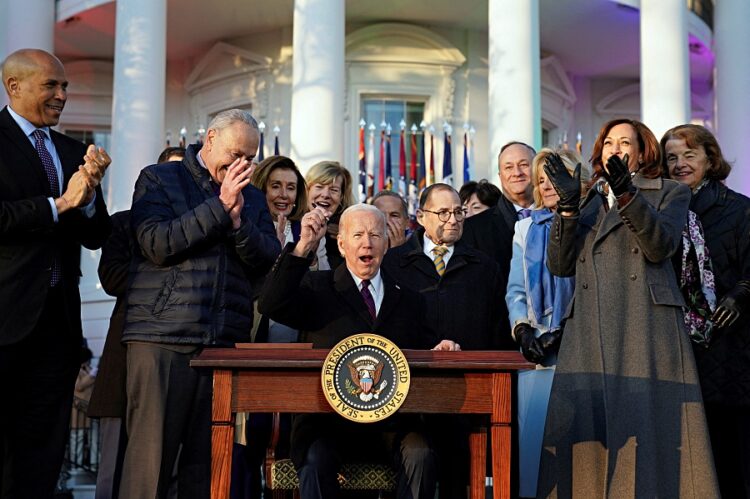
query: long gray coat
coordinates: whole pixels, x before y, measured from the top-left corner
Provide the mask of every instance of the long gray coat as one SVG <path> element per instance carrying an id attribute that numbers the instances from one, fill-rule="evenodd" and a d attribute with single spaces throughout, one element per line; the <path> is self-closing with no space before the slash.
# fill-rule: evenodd
<path id="1" fill-rule="evenodd" d="M 547 416 L 538 492 L 539 497 L 587 498 L 684 497 L 705 499 L 719 496 L 692 349 L 682 321 L 683 300 L 669 259 L 679 246 L 690 199 L 690 189 L 670 180 L 646 179 L 638 175 L 632 180 L 638 191 L 627 206 L 604 211 L 603 198 L 592 189 L 582 206 L 579 218 L 555 217 L 548 246 L 548 266 L 558 276 L 576 276 L 575 298 L 564 332 Z"/>

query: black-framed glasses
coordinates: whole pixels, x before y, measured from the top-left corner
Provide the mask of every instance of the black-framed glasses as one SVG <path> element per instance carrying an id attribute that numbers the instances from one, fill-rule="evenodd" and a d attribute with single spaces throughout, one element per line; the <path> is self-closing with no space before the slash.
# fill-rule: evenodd
<path id="1" fill-rule="evenodd" d="M 423 209 L 420 211 L 436 214 L 441 222 L 448 222 L 452 213 L 458 223 L 459 222 L 463 221 L 466 215 L 465 209 L 461 208 L 457 209 L 452 211 L 448 210 L 433 211 L 431 210 Z"/>

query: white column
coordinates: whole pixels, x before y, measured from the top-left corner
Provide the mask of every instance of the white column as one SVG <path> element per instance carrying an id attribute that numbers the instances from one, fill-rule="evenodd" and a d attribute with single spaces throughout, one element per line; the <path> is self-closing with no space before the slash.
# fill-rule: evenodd
<path id="1" fill-rule="evenodd" d="M 685 0 L 641 0 L 640 13 L 641 118 L 659 140 L 666 131 L 674 126 L 691 122 L 689 50 L 687 19 L 687 4 Z"/>
<path id="2" fill-rule="evenodd" d="M 539 0 L 489 0 L 489 75 L 488 79 L 489 93 L 489 123 L 490 163 L 493 167 L 493 178 L 497 178 L 497 156 L 502 145 L 510 141 L 522 141 L 537 148 L 541 146 L 541 107 L 539 17 Z"/>
<path id="3" fill-rule="evenodd" d="M 732 171 L 727 181 L 729 187 L 750 197 L 750 162 L 747 155 L 747 145 L 750 138 L 750 82 L 750 34 L 746 25 L 750 15 L 750 2 L 746 0 L 721 0 L 715 3 L 714 21 L 715 78 L 716 122 L 717 137 L 724 156 L 733 166 Z"/>
<path id="4" fill-rule="evenodd" d="M 50 0 L 25 0 L 21 2 L 9 2 L 5 0 L 0 0 L 0 58 L 0 62 L 11 53 L 22 48 L 35 48 L 44 50 L 50 53 L 54 53 L 55 8 L 55 2 Z M 5 105 L 8 101 L 4 89 L 0 88 L 0 107 Z"/>
<path id="5" fill-rule="evenodd" d="M 164 146 L 164 134 L 166 55 L 166 0 L 128 0 L 116 2 L 115 60 L 113 91 L 111 166 L 108 171 L 110 190 L 107 201 L 110 213 L 130 208 L 134 184 L 142 167 L 155 163 L 160 152 Z"/>
<path id="6" fill-rule="evenodd" d="M 323 160 L 344 161 L 344 132 L 343 121 L 345 94 L 345 0 L 295 0 L 293 24 L 293 73 L 291 117 L 291 154 L 304 172 L 315 162 Z"/>

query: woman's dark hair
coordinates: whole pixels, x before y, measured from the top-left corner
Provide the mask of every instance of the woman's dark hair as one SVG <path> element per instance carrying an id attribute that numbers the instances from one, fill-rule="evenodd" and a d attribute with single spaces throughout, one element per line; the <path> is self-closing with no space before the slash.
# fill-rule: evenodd
<path id="1" fill-rule="evenodd" d="M 610 130 L 614 127 L 621 124 L 628 124 L 634 128 L 642 158 L 642 162 L 639 173 L 646 178 L 657 178 L 662 176 L 661 155 L 659 144 L 653 133 L 646 125 L 639 121 L 630 119 L 614 119 L 604 124 L 600 130 L 596 140 L 594 144 L 590 161 L 594 171 L 592 178 L 593 183 L 601 176 L 601 172 L 603 167 L 601 158 L 603 150 L 604 142 Z"/>
<path id="2" fill-rule="evenodd" d="M 680 139 L 684 140 L 688 148 L 695 149 L 702 146 L 710 164 L 705 176 L 707 179 L 722 180 L 727 179 L 732 167 L 724 158 L 717 140 L 713 134 L 703 126 L 690 124 L 683 124 L 675 127 L 667 131 L 662 138 L 660 142 L 662 157 L 663 170 L 666 176 L 669 176 L 665 147 L 667 142 L 672 139 Z"/>
<path id="3" fill-rule="evenodd" d="M 269 178 L 272 172 L 278 169 L 284 169 L 294 172 L 297 179 L 297 191 L 293 209 L 288 218 L 293 221 L 300 220 L 307 210 L 307 188 L 304 178 L 294 162 L 289 157 L 278 155 L 274 155 L 266 158 L 257 165 L 250 178 L 252 184 L 265 194 L 267 190 Z"/>
<path id="4" fill-rule="evenodd" d="M 495 206 L 498 202 L 502 193 L 499 188 L 485 179 L 481 179 L 480 181 L 469 181 L 462 186 L 459 191 L 459 195 L 462 206 L 470 199 L 472 195 L 476 194 L 478 200 L 486 206 L 491 207 Z"/>

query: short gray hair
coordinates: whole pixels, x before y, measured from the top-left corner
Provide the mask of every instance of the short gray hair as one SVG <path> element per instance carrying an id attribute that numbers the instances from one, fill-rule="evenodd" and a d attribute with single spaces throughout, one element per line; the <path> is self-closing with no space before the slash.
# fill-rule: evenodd
<path id="1" fill-rule="evenodd" d="M 357 212 L 375 213 L 382 222 L 383 230 L 383 235 L 387 235 L 387 223 L 385 214 L 374 206 L 364 203 L 360 203 L 348 207 L 342 214 L 340 220 L 340 226 L 344 226 L 347 219 Z M 343 228 L 342 230 L 339 232 L 343 232 Z"/>
<path id="2" fill-rule="evenodd" d="M 249 112 L 239 109 L 230 109 L 218 113 L 211 121 L 208 126 L 208 130 L 214 130 L 219 132 L 237 122 L 241 122 L 247 124 L 254 130 L 259 131 L 257 122 L 253 116 Z"/>

